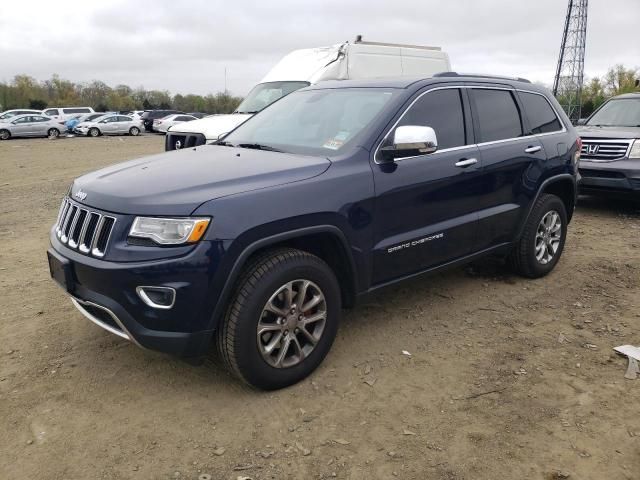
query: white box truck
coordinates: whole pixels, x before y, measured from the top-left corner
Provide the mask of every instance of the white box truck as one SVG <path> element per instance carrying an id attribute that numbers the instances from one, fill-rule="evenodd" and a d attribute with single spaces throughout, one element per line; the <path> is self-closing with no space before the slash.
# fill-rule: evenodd
<path id="1" fill-rule="evenodd" d="M 326 47 L 296 50 L 287 55 L 256 85 L 232 114 L 212 115 L 199 120 L 183 123 L 170 128 L 165 139 L 165 150 L 173 150 L 205 144 L 217 140 L 255 114 L 280 98 L 300 88 L 326 80 L 359 79 L 382 77 L 405 76 L 428 77 L 436 73 L 451 71 L 449 56 L 438 47 L 433 47 L 372 42 L 363 41 L 359 35 L 353 43 L 347 42 Z"/>

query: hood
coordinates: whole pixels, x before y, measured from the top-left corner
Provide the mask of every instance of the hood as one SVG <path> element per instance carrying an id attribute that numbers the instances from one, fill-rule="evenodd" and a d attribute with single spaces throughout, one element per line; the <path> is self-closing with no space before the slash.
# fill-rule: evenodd
<path id="1" fill-rule="evenodd" d="M 76 125 L 76 127 L 86 126 L 90 126 L 95 124 L 95 122 L 89 121 L 84 121 L 82 122 L 78 122 Z"/>
<path id="2" fill-rule="evenodd" d="M 216 140 L 221 134 L 229 132 L 252 116 L 249 114 L 225 114 L 221 115 L 216 115 L 197 120 L 181 123 L 169 128 L 169 132 L 176 133 L 200 133 L 205 135 L 206 139 L 211 141 Z"/>
<path id="3" fill-rule="evenodd" d="M 581 137 L 592 138 L 604 138 L 625 139 L 640 138 L 640 127 L 606 127 L 584 126 L 577 126 L 576 129 L 578 133 Z"/>
<path id="4" fill-rule="evenodd" d="M 116 213 L 167 216 L 172 215 L 183 216 L 191 214 L 202 203 L 225 196 L 304 180 L 320 174 L 327 170 L 332 162 L 325 158 L 239 148 L 205 145 L 195 148 L 169 152 L 114 165 L 80 177 L 74 181 L 70 195 L 77 202 L 75 193 L 81 190 L 87 195 L 81 203 L 95 208 Z"/>

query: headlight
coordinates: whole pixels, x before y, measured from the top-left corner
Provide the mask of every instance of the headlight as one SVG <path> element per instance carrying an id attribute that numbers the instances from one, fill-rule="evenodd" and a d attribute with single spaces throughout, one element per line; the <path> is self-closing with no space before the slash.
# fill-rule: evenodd
<path id="1" fill-rule="evenodd" d="M 175 245 L 198 242 L 203 236 L 210 222 L 210 218 L 162 218 L 136 217 L 130 230 L 129 237 L 147 238 L 161 245 Z"/>
<path id="2" fill-rule="evenodd" d="M 635 140 L 632 146 L 631 150 L 629 154 L 629 158 L 637 159 L 640 158 L 640 139 L 636 139 L 638 140 Z"/>

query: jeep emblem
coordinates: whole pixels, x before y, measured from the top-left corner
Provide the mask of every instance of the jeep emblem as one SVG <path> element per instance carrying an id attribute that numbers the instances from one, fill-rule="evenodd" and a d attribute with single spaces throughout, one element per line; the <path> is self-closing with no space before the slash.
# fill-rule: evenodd
<path id="1" fill-rule="evenodd" d="M 598 153 L 599 149 L 599 145 L 597 144 L 589 144 L 587 148 L 587 153 L 590 155 L 594 155 Z"/>
<path id="2" fill-rule="evenodd" d="M 81 190 L 79 190 L 73 195 L 77 198 L 82 201 L 87 197 L 87 193 L 86 193 Z"/>
<path id="3" fill-rule="evenodd" d="M 181 149 L 182 145 L 181 141 L 179 140 L 175 142 L 175 147 L 176 151 L 177 149 Z"/>

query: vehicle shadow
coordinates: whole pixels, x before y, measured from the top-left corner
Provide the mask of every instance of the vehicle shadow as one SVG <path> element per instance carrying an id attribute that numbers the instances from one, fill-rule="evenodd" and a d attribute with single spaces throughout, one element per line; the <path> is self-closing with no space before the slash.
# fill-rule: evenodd
<path id="1" fill-rule="evenodd" d="M 578 197 L 577 208 L 578 210 L 585 213 L 615 213 L 636 216 L 640 216 L 640 198 L 609 196 L 588 196 L 582 195 Z"/>

